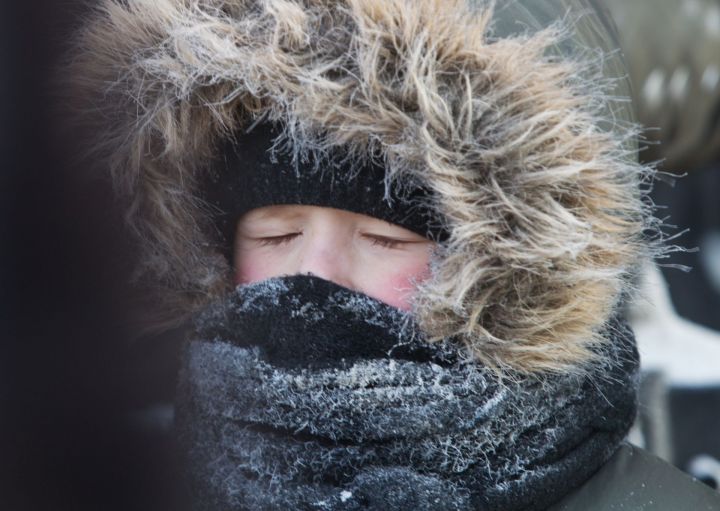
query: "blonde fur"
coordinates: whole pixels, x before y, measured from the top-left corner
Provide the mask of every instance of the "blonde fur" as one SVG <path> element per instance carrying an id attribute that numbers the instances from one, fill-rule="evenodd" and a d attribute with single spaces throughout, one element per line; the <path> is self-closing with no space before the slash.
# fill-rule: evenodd
<path id="1" fill-rule="evenodd" d="M 142 243 L 142 273 L 158 284 L 173 307 L 189 314 L 229 289 L 229 269 L 214 244 L 209 216 L 196 188 L 221 142 L 261 118 L 283 123 L 283 139 L 299 159 L 310 150 L 319 154 L 340 145 L 357 161 L 379 158 L 387 170 L 388 182 L 421 184 L 433 191 L 432 206 L 451 234 L 434 258 L 432 278 L 420 286 L 414 313 L 432 340 L 454 335 L 463 340 L 474 357 L 492 366 L 531 372 L 581 369 L 603 338 L 600 334 L 644 248 L 641 231 L 648 226 L 647 213 L 638 185 L 648 172 L 622 149 L 633 131 L 618 127 L 601 130 L 607 101 L 573 60 L 548 56 L 559 35 L 556 29 L 505 38 L 490 38 L 494 10 L 487 3 L 472 7 L 462 0 L 103 0 L 77 41 L 71 68 L 78 96 L 85 102 L 84 121 L 93 123 L 94 148 L 110 169 L 118 194 L 126 200 L 128 222 Z"/>

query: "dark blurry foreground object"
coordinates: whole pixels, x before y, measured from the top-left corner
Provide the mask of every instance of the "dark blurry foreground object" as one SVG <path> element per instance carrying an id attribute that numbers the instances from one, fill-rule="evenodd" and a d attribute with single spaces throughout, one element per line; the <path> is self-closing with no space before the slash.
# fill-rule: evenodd
<path id="1" fill-rule="evenodd" d="M 168 495 L 176 490 L 169 474 L 173 467 L 166 436 L 142 434 L 127 420 L 127 411 L 172 394 L 172 375 L 169 388 L 163 381 L 172 368 L 173 358 L 167 342 L 141 350 L 129 343 L 136 333 L 129 325 L 128 262 L 133 259 L 108 185 L 100 180 L 88 179 L 92 169 L 76 165 L 80 141 L 57 112 L 62 105 L 56 81 L 61 54 L 84 11 L 80 1 L 34 0 L 30 2 L 0 1 L 0 270 L 0 509 L 11 511 L 96 511 L 181 510 L 181 502 Z"/>
<path id="2" fill-rule="evenodd" d="M 647 162 L 663 159 L 662 168 L 672 172 L 683 172 L 698 169 L 716 160 L 720 154 L 720 3 L 716 0 L 604 0 L 617 24 L 622 48 L 628 63 L 638 121 L 648 129 L 645 135 L 650 145 L 640 156 Z"/>

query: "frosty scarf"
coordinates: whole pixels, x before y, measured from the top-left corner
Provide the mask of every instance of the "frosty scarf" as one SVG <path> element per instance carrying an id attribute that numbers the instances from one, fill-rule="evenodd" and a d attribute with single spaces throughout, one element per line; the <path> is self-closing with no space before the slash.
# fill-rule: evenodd
<path id="1" fill-rule="evenodd" d="M 588 376 L 521 377 L 499 380 L 491 371 L 463 357 L 461 349 L 449 341 L 435 344 L 424 343 L 409 315 L 366 296 L 311 276 L 282 277 L 239 288 L 228 300 L 210 309 L 199 321 L 197 340 L 188 344 L 180 379 L 177 427 L 187 455 L 197 510 L 374 510 L 378 511 L 537 510 L 546 508 L 587 479 L 611 456 L 634 419 L 637 376 L 637 357 L 631 332 L 614 323 L 605 334 L 612 338 L 602 363 Z"/>

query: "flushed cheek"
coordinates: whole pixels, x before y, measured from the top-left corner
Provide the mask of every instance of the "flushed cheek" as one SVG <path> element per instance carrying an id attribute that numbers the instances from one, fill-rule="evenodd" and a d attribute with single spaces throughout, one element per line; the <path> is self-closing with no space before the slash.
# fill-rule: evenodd
<path id="1" fill-rule="evenodd" d="M 378 299 L 403 310 L 409 310 L 418 284 L 425 280 L 429 277 L 429 268 L 427 264 L 421 264 L 416 266 L 405 268 L 402 271 L 391 274 L 388 278 L 380 280 L 376 289 Z"/>
<path id="2" fill-rule="evenodd" d="M 236 263 L 235 276 L 235 285 L 248 284 L 261 281 L 274 276 L 273 269 L 276 265 L 271 258 L 263 257 L 258 257 L 257 254 L 243 254 Z"/>

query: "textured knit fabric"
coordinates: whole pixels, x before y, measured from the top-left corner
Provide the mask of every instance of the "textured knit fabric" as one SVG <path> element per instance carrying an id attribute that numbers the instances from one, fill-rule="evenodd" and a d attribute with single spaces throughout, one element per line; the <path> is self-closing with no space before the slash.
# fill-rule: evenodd
<path id="1" fill-rule="evenodd" d="M 217 208 L 215 222 L 227 245 L 232 243 L 237 220 L 242 214 L 255 208 L 276 205 L 308 205 L 335 208 L 367 215 L 387 221 L 433 239 L 445 238 L 440 227 L 442 222 L 427 209 L 428 191 L 420 188 L 400 187 L 398 183 L 386 183 L 385 168 L 370 161 L 361 166 L 358 161 L 351 160 L 339 149 L 318 169 L 311 153 L 307 159 L 294 161 L 286 148 L 276 146 L 282 130 L 269 123 L 262 123 L 226 144 L 206 182 L 204 199 Z"/>
<path id="2" fill-rule="evenodd" d="M 585 376 L 499 377 L 470 358 L 451 340 L 430 344 L 423 340 L 409 315 L 364 295 L 311 276 L 293 276 L 240 287 L 229 299 L 212 307 L 198 322 L 196 340 L 187 344 L 179 391 L 178 428 L 187 450 L 197 509 L 214 510 L 537 510 L 546 508 L 590 477 L 614 452 L 634 418 L 638 360 L 630 331 L 614 322 L 600 365 L 589 368 Z"/>

